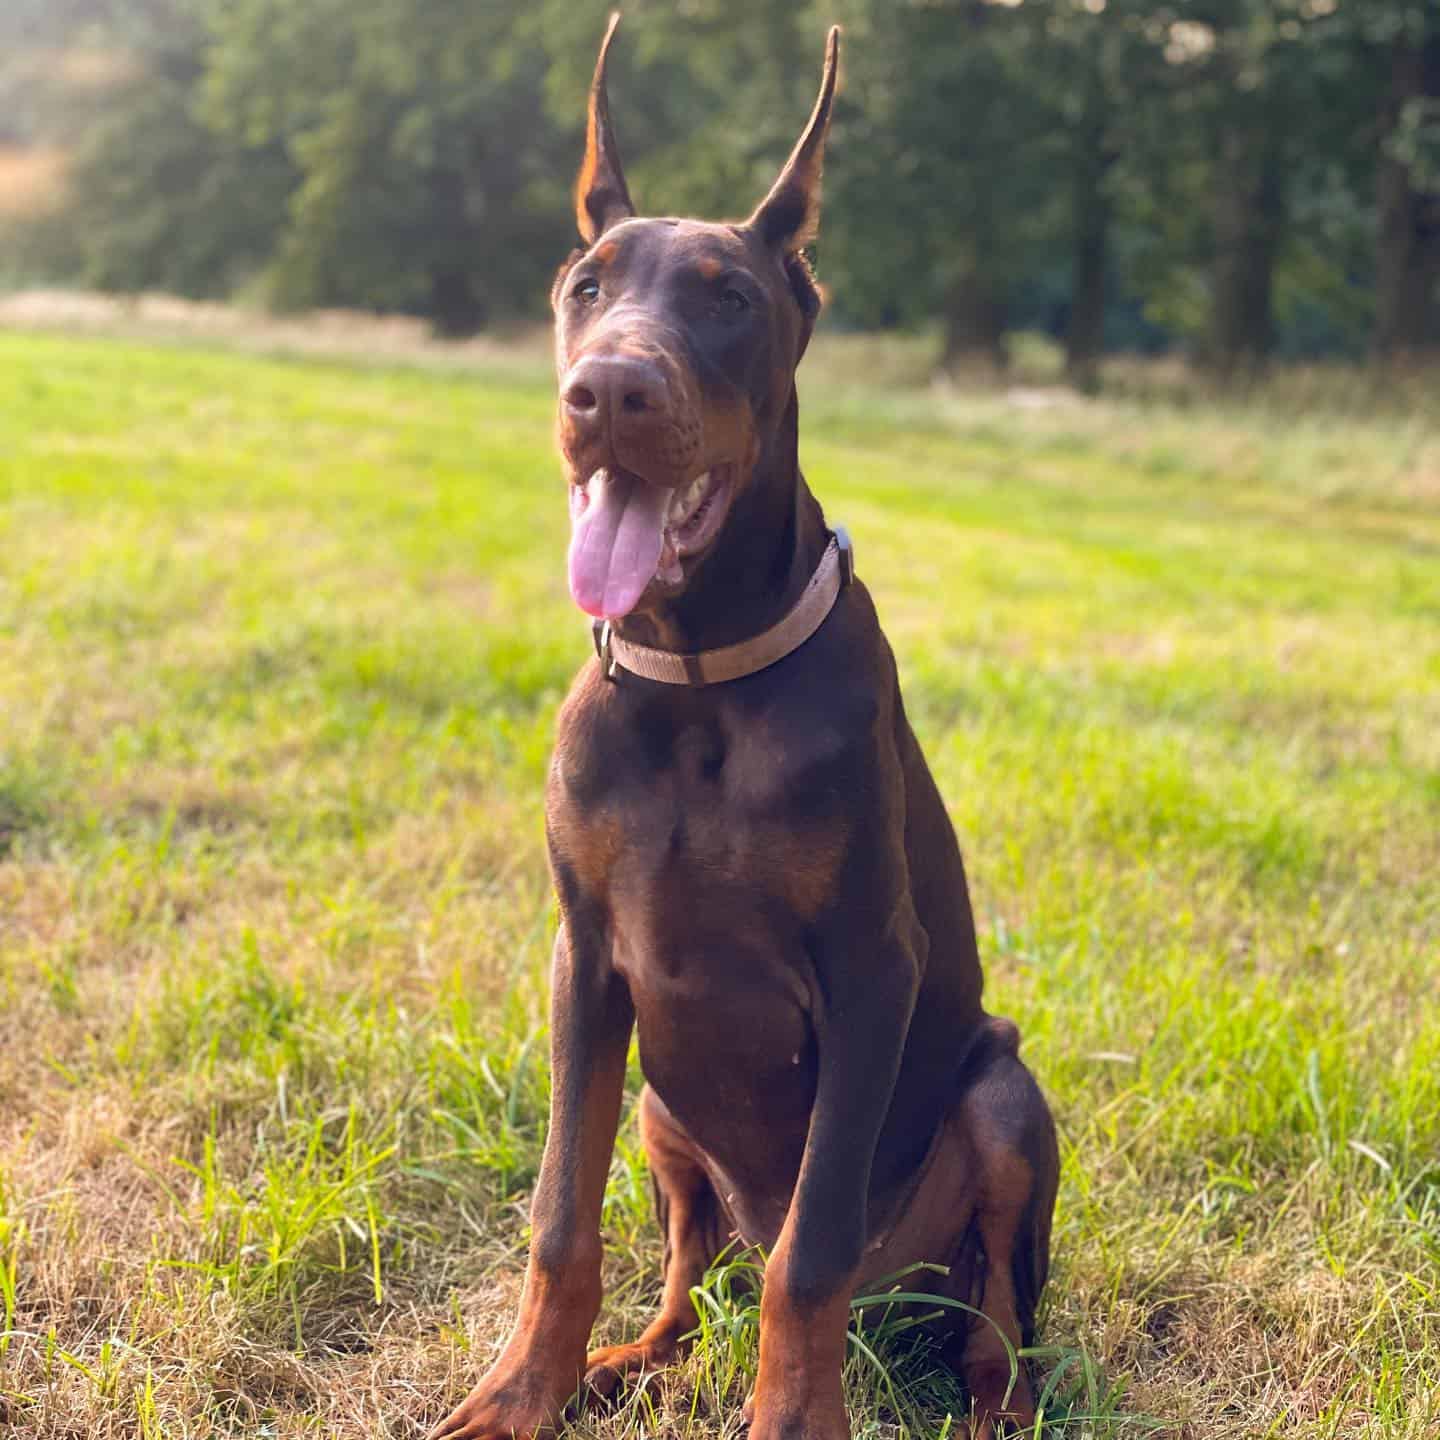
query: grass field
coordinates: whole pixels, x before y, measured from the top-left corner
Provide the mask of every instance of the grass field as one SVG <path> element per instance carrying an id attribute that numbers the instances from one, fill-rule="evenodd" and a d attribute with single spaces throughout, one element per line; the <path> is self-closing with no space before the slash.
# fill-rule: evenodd
<path id="1" fill-rule="evenodd" d="M 0 1434 L 41 1437 L 414 1436 L 459 1397 L 502 1340 L 517 1293 L 546 1098 L 544 970 L 552 927 L 538 806 L 555 707 L 589 642 L 563 588 L 564 515 L 543 360 L 465 367 L 268 359 L 180 346 L 0 333 Z M 1418 415 L 1013 402 L 841 383 L 858 359 L 837 342 L 816 354 L 802 454 L 832 517 L 844 519 L 899 655 L 909 707 L 967 850 L 993 1009 L 1014 1017 L 1058 1116 L 1065 1164 L 1038 1372 L 1049 1377 L 1045 1436 L 1436 1436 L 1440 1419 L 1440 427 Z M 583 1433 L 734 1435 L 754 1358 L 753 1307 L 719 1278 L 698 1354 Z M 955 1435 L 958 1399 L 910 1336 L 890 1333 L 849 1372 L 856 1435 Z M 606 1338 L 632 1332 L 657 1295 L 659 1248 L 633 1122 L 623 1129 L 608 1198 Z"/>

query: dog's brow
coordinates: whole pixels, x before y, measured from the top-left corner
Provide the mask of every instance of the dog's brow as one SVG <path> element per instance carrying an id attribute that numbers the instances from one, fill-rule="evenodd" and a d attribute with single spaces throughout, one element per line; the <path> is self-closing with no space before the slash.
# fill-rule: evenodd
<path id="1" fill-rule="evenodd" d="M 712 255 L 701 255 L 696 261 L 696 269 L 705 280 L 714 280 L 724 271 L 728 263 L 725 259 Z"/>
<path id="2" fill-rule="evenodd" d="M 610 263 L 618 252 L 618 245 L 616 241 L 611 240 L 603 243 L 593 252 L 593 257 L 596 262 L 602 265 Z"/>

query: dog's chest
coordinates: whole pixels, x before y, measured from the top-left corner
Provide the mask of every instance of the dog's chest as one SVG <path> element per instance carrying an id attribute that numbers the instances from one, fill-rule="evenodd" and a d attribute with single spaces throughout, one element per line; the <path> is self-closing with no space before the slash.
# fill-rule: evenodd
<path id="1" fill-rule="evenodd" d="M 808 1123 L 815 1085 L 815 934 L 837 895 L 857 816 L 856 787 L 866 785 L 869 701 L 854 692 L 837 696 L 792 684 L 776 690 L 769 705 L 703 695 L 646 706 L 614 691 L 592 689 L 564 718 L 551 782 L 551 842 L 562 893 L 568 886 L 591 924 L 606 926 L 609 961 L 622 976 L 634 1001 L 642 1067 L 647 1079 L 709 1155 L 757 1192 L 788 1191 Z"/>
<path id="2" fill-rule="evenodd" d="M 613 932 L 613 962 L 628 984 L 635 1005 L 642 1069 L 651 1084 L 711 1156 L 739 1175 L 790 1175 L 805 1130 L 815 1084 L 814 977 L 809 928 L 832 891 L 842 837 L 816 816 L 825 808 L 809 792 L 825 766 L 824 736 L 802 746 L 786 745 L 769 726 L 690 725 L 676 730 L 662 765 L 641 788 L 616 787 L 600 812 L 621 834 L 606 886 Z M 757 1153 L 757 1134 L 768 1137 Z"/>
<path id="3" fill-rule="evenodd" d="M 590 893 L 605 902 L 618 931 L 668 963 L 714 932 L 730 935 L 767 931 L 787 944 L 830 900 L 851 825 L 844 797 L 854 749 L 840 726 L 824 717 L 729 711 L 715 706 L 694 716 L 644 709 L 600 729 L 559 759 L 561 829 L 580 859 Z"/>
<path id="4" fill-rule="evenodd" d="M 728 1051 L 744 1050 L 755 1072 L 777 1067 L 791 1075 L 808 1043 L 812 977 L 809 931 L 835 891 L 848 834 L 848 812 L 840 803 L 847 746 L 838 727 L 813 718 L 797 726 L 791 714 L 713 705 L 604 712 L 558 752 L 551 843 L 587 898 L 609 924 L 612 962 L 626 980 L 635 1002 L 643 1050 L 658 1067 L 676 1037 L 693 1049 L 723 1033 Z"/>

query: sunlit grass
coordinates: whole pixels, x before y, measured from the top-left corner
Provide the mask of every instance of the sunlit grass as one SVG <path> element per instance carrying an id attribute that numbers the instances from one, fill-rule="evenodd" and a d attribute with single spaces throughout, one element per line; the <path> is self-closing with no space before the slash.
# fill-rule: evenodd
<path id="1" fill-rule="evenodd" d="M 284 361 L 109 341 L 0 336 L 0 1434 L 413 1436 L 465 1389 L 504 1337 L 516 1297 L 546 1099 L 544 970 L 552 927 L 539 804 L 555 706 L 589 643 L 563 589 L 564 524 L 543 355 L 471 359 L 468 368 Z M 1428 1437 L 1440 1418 L 1440 569 L 1435 426 L 1417 414 L 1301 417 L 1248 404 L 1019 405 L 1001 395 L 855 385 L 855 352 L 819 344 L 805 394 L 807 474 L 851 533 L 899 657 L 909 707 L 967 851 L 994 1010 L 1014 1016 L 1061 1125 L 1064 1177 L 1037 1357 L 1049 1435 Z M 754 1368 L 755 1315 L 741 1255 L 707 1279 L 700 1343 L 687 1365 L 578 1420 L 585 1433 L 734 1435 Z M 846 1371 L 856 1434 L 959 1435 L 964 1399 L 900 1311 L 867 1315 Z M 622 1130 L 605 1210 L 608 1298 L 597 1337 L 628 1338 L 657 1299 L 659 1248 L 634 1120 Z"/>

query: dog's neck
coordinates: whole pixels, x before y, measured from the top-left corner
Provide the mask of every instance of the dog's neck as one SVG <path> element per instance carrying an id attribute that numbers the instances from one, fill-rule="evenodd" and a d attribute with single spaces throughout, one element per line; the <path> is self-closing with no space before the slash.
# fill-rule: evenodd
<path id="1" fill-rule="evenodd" d="M 800 472 L 798 462 L 798 402 L 793 388 L 785 412 L 733 505 L 722 532 L 683 592 L 618 622 L 615 629 L 625 640 L 678 653 L 693 653 L 738 643 L 760 634 L 777 624 L 795 605 L 820 562 L 828 542 L 823 513 Z"/>

